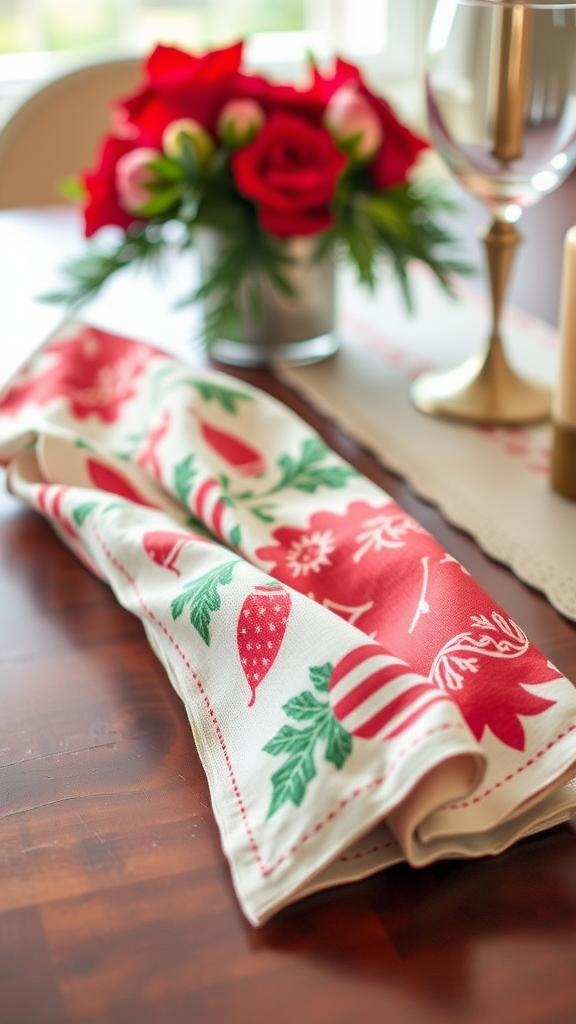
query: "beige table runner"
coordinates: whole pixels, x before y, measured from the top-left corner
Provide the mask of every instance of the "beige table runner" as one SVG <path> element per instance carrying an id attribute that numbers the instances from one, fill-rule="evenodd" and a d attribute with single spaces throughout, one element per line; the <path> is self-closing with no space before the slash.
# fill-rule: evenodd
<path id="1" fill-rule="evenodd" d="M 488 554 L 508 565 L 521 579 L 545 593 L 551 604 L 568 617 L 576 620 L 576 505 L 553 492 L 549 482 L 551 424 L 517 428 L 486 428 L 445 422 L 419 414 L 409 399 L 410 382 L 423 370 L 456 366 L 481 345 L 489 330 L 489 311 L 482 296 L 467 287 L 456 302 L 443 294 L 425 271 L 415 274 L 416 314 L 407 316 L 395 287 L 384 285 L 377 296 L 363 295 L 344 274 L 340 290 L 342 350 L 330 361 L 306 367 L 278 367 L 279 377 L 376 454 L 382 463 L 406 479 L 418 494 L 437 505 L 449 521 L 470 533 Z M 554 329 L 540 320 L 509 310 L 504 317 L 504 338 L 511 362 L 527 376 L 554 384 L 557 364 L 557 335 Z"/>

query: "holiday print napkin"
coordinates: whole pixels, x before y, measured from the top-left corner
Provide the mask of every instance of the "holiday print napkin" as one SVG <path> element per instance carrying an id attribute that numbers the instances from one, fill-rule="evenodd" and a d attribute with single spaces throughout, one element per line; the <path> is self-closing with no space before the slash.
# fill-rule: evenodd
<path id="1" fill-rule="evenodd" d="M 148 639 L 185 706 L 210 788 L 213 807 L 238 898 L 248 919 L 258 925 L 283 906 L 309 892 L 364 876 L 402 859 L 421 866 L 441 857 L 469 857 L 496 853 L 526 835 L 567 819 L 576 805 L 576 691 L 464 568 L 386 494 L 332 452 L 304 421 L 269 396 L 225 374 L 180 363 L 162 350 L 81 323 L 69 322 L 41 348 L 0 394 L 0 455 L 11 491 L 46 517 L 79 560 L 109 584 L 120 603 L 140 618 Z"/>

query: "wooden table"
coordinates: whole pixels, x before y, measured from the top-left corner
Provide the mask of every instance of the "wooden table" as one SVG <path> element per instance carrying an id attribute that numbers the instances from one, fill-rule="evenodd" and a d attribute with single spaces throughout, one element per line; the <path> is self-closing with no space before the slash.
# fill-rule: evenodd
<path id="1" fill-rule="evenodd" d="M 119 607 L 107 588 L 80 565 L 40 519 L 3 492 L 0 503 L 0 1024 L 101 1024 L 257 1024 L 261 1022 L 429 1024 L 571 1024 L 576 1021 L 576 836 L 568 824 L 543 833 L 492 859 L 440 863 L 420 871 L 399 865 L 364 882 L 318 894 L 285 910 L 261 929 L 251 928 L 239 910 L 211 811 L 208 791 L 183 708 L 146 641 L 139 622 Z M 263 371 L 241 372 L 240 376 L 274 393 L 311 421 L 332 446 L 393 495 L 457 556 L 569 678 L 576 680 L 576 628 L 460 533 L 361 450 Z M 4 373 L 60 316 L 32 302 L 43 271 L 28 268 L 32 243 L 42 264 L 50 237 L 52 257 L 75 242 L 74 227 L 57 213 L 0 216 L 0 280 L 13 282 L 2 298 L 0 326 Z M 130 315 L 111 304 L 105 315 Z"/>

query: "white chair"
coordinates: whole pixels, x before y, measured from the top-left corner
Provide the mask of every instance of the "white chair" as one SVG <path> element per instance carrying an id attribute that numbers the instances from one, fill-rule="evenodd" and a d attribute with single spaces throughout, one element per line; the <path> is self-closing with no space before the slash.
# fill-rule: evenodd
<path id="1" fill-rule="evenodd" d="M 63 182 L 94 163 L 100 138 L 111 128 L 111 106 L 113 101 L 131 92 L 141 79 L 141 59 L 136 57 L 110 59 L 77 67 L 43 84 L 23 101 L 12 113 L 0 130 L 0 209 L 52 204 L 62 200 L 59 191 Z"/>

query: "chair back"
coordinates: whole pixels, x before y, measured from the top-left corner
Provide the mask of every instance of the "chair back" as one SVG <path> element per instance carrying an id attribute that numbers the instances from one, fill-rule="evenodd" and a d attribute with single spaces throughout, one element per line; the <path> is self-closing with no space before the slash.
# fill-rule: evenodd
<path id="1" fill-rule="evenodd" d="M 0 130 L 0 209 L 52 204 L 63 200 L 59 192 L 62 182 L 95 163 L 99 140 L 112 127 L 111 108 L 114 100 L 130 93 L 138 85 L 141 69 L 141 58 L 125 56 L 77 67 L 45 83 L 30 95 L 16 108 Z"/>

